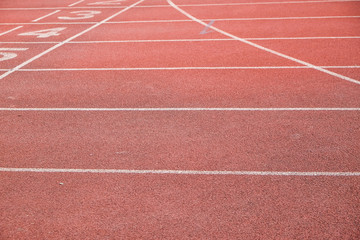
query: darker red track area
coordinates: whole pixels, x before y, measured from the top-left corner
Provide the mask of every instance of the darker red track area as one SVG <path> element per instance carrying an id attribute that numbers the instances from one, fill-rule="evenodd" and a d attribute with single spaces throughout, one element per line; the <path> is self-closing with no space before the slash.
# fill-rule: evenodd
<path id="1" fill-rule="evenodd" d="M 23 0 L 2 0 L 0 7 L 0 239 L 277 239 L 359 239 L 360 153 L 360 1 L 234 0 L 173 0 L 174 6 L 165 0 L 79 0 Z"/>
<path id="2" fill-rule="evenodd" d="M 104 239 L 113 236 L 124 239 L 140 238 L 145 239 L 238 239 L 270 238 L 291 239 L 320 238 L 336 238 L 356 239 L 359 234 L 357 227 L 359 223 L 358 217 L 359 205 L 358 198 L 360 191 L 357 178 L 309 177 L 259 177 L 223 176 L 125 175 L 47 174 L 15 173 L 7 173 L 2 175 L 0 186 L 2 193 L 10 186 L 18 191 L 5 191 L 7 197 L 0 202 L 1 209 L 7 209 L 8 215 L 1 218 L 2 237 L 6 239 L 16 239 L 29 237 L 61 239 L 66 238 L 81 239 L 85 236 L 89 236 L 93 239 Z"/>
<path id="3" fill-rule="evenodd" d="M 2 166 L 11 167 L 58 168 L 131 169 L 221 170 L 240 171 L 323 171 L 327 172 L 360 171 L 357 157 L 360 153 L 360 137 L 358 133 L 358 125 L 359 113 L 325 112 L 237 112 L 233 113 L 215 112 L 204 113 L 192 112 L 130 112 L 118 113 L 114 112 L 64 113 L 43 113 L 22 112 L 3 115 L 3 132 L 1 140 L 4 148 L 9 150 L 3 154 Z M 341 157 L 342 161 L 335 161 Z"/>
<path id="4" fill-rule="evenodd" d="M 0 82 L 2 100 L 0 107 L 73 107 L 126 107 L 130 108 L 143 107 L 245 107 L 337 107 L 360 107 L 360 89 L 355 87 L 349 82 L 344 82 L 332 76 L 327 76 L 312 69 L 232 69 L 214 70 L 204 69 L 202 70 L 154 70 L 104 71 L 66 71 L 20 72 L 14 73 L 11 80 L 5 79 Z M 329 69 L 333 71 L 348 75 L 358 76 L 360 70 L 346 69 Z"/>

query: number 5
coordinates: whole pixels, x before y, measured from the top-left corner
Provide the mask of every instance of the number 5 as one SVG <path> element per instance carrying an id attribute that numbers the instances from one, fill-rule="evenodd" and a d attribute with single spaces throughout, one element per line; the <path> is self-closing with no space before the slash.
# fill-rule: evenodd
<path id="1" fill-rule="evenodd" d="M 14 58 L 17 57 L 17 54 L 12 52 L 0 52 L 0 55 L 2 55 L 2 57 L 0 57 L 0 62 L 3 61 L 9 60 Z M 0 48 L 0 51 L 24 51 L 28 49 L 29 48 Z"/>

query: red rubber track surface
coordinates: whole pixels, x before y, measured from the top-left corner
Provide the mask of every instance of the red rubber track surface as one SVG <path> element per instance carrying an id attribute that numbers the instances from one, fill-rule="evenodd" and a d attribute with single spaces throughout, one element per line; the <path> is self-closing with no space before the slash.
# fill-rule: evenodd
<path id="1" fill-rule="evenodd" d="M 17 72 L 13 74 L 11 80 L 5 79 L 0 84 L 2 101 L 0 107 L 79 107 L 126 107 L 130 108 L 139 107 L 256 107 L 360 107 L 360 89 L 355 87 L 351 83 L 340 81 L 336 77 L 328 76 L 311 69 L 258 69 L 254 70 L 185 70 L 119 71 L 94 71 Z M 337 72 L 349 75 L 359 76 L 359 70 L 330 69 Z"/>
<path id="2" fill-rule="evenodd" d="M 358 216 L 359 203 L 358 198 L 360 191 L 357 178 L 307 177 L 257 177 L 207 176 L 168 176 L 150 175 L 146 176 L 126 175 L 120 177 L 112 175 L 55 174 L 4 173 L 1 178 L 0 187 L 6 191 L 6 198 L 1 201 L 1 207 L 7 209 L 8 215 L 2 220 L 3 238 L 12 239 L 26 238 L 61 239 L 65 238 L 80 239 L 90 235 L 92 239 L 120 238 L 125 239 L 216 239 L 220 238 L 233 239 L 275 238 L 282 239 L 302 239 L 311 238 L 326 239 L 357 238 L 359 221 Z M 10 191 L 10 186 L 18 191 Z"/>
<path id="3" fill-rule="evenodd" d="M 360 238 L 360 121 L 360 1 L 230 0 L 172 0 L 180 8 L 209 25 L 205 27 L 190 19 L 163 0 L 146 0 L 132 7 L 138 1 L 78 0 L 2 0 L 0 7 L 0 239 L 352 239 Z M 220 33 L 210 25 L 266 48 L 260 49 Z M 54 28 L 63 29 L 45 36 L 37 31 Z M 312 64 L 343 76 L 336 76 L 315 69 Z M 282 57 L 271 50 L 287 55 Z"/>
<path id="4" fill-rule="evenodd" d="M 325 113 L 265 113 L 261 112 L 253 113 L 161 113 L 44 113 L 17 113 L 3 114 L 3 148 L 10 150 L 4 154 L 3 166 L 28 167 L 64 168 L 157 169 L 231 170 L 278 171 L 339 171 L 359 171 L 358 157 L 360 153 L 360 140 L 358 123 L 359 113 Z M 342 158 L 341 162 L 335 160 Z M 18 150 L 14 149 L 15 143 Z"/>

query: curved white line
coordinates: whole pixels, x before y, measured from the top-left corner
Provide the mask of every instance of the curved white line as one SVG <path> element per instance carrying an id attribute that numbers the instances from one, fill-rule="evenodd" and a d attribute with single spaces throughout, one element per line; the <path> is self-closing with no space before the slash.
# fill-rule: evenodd
<path id="1" fill-rule="evenodd" d="M 209 26 L 209 28 L 222 34 L 244 43 L 273 54 L 281 57 L 309 67 L 314 69 L 328 74 L 339 78 L 356 84 L 360 85 L 360 81 L 347 77 L 337 73 L 333 72 L 312 64 L 295 58 L 281 53 L 271 49 L 262 46 L 231 34 L 215 27 L 213 26 Z M 196 18 L 180 8 L 170 0 L 166 1 L 174 8 L 189 18 L 205 26 L 209 25 L 208 24 Z"/>

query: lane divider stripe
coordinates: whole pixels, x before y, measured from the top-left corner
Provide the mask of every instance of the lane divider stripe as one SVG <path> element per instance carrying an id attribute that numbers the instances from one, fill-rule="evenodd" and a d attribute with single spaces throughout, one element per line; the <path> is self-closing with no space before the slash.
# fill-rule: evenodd
<path id="1" fill-rule="evenodd" d="M 162 174 L 185 175 L 227 175 L 250 176 L 304 176 L 315 177 L 319 176 L 344 177 L 349 177 L 360 176 L 360 172 L 292 172 L 270 171 L 209 171 L 187 170 L 140 170 L 118 169 L 68 169 L 46 168 L 5 168 L 0 168 L 0 172 L 21 172 L 44 173 L 89 173 L 96 174 L 100 173 L 115 174 Z"/>
<path id="2" fill-rule="evenodd" d="M 188 108 L 185 107 L 181 108 L 0 108 L 0 111 L 84 111 L 88 112 L 105 111 L 110 111 L 108 112 L 117 111 L 147 111 L 151 112 L 158 111 L 360 111 L 360 108 L 345 108 L 347 107 L 342 108 L 338 107 L 339 108 L 321 108 L 323 107 L 303 108 L 207 108 L 203 107 L 195 108 Z"/>

